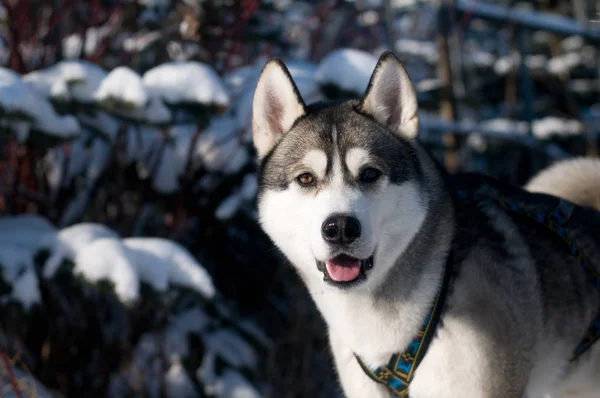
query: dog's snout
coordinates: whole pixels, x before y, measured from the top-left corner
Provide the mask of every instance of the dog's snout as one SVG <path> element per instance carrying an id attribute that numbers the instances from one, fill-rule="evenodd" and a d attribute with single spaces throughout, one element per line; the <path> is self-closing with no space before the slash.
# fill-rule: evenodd
<path id="1" fill-rule="evenodd" d="M 361 236 L 361 225 L 358 219 L 345 215 L 338 214 L 330 217 L 322 224 L 322 235 L 324 240 L 333 244 L 349 244 L 353 242 Z"/>

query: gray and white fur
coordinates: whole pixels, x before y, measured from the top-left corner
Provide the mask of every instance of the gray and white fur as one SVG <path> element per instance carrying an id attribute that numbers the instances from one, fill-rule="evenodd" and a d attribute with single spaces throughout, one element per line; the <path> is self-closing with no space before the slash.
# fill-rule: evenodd
<path id="1" fill-rule="evenodd" d="M 490 201 L 463 209 L 469 214 L 460 216 L 453 192 L 461 180 L 448 177 L 418 142 L 417 102 L 411 81 L 395 55 L 386 52 L 379 60 L 363 98 L 338 103 L 305 105 L 282 61 L 272 60 L 264 67 L 255 92 L 253 107 L 253 138 L 260 161 L 259 216 L 261 226 L 298 271 L 325 320 L 341 386 L 347 398 L 391 397 L 388 391 L 364 375 L 353 354 L 358 354 L 371 366 L 386 364 L 392 354 L 404 350 L 419 328 L 438 291 L 448 256 L 453 252 L 455 276 L 440 326 L 410 386 L 410 398 L 479 397 L 493 398 L 584 397 L 600 396 L 597 378 L 600 366 L 598 348 L 586 353 L 576 364 L 569 364 L 570 356 L 599 309 L 600 296 L 585 279 L 577 260 L 566 251 L 559 248 L 550 233 L 518 220 Z M 590 229 L 584 226 L 575 230 L 596 262 L 600 257 L 599 241 L 588 237 Z M 500 189 L 491 182 L 471 189 L 473 194 Z"/>

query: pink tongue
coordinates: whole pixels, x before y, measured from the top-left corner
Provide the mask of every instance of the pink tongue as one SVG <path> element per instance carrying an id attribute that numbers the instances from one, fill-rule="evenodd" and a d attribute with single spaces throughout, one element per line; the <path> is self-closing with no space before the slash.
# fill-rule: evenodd
<path id="1" fill-rule="evenodd" d="M 357 278 L 360 272 L 360 260 L 356 259 L 333 259 L 326 262 L 326 267 L 329 275 L 331 279 L 337 282 L 342 282 L 351 281 Z"/>

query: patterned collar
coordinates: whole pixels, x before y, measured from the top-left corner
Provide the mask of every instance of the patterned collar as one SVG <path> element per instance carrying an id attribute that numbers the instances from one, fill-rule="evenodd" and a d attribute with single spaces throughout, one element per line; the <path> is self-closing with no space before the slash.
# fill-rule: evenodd
<path id="1" fill-rule="evenodd" d="M 448 256 L 441 286 L 432 306 L 424 320 L 422 326 L 419 331 L 414 337 L 408 346 L 405 351 L 394 354 L 391 358 L 387 365 L 383 365 L 374 369 L 370 367 L 357 355 L 355 356 L 359 364 L 368 377 L 377 382 L 386 386 L 391 393 L 395 395 L 404 397 L 408 396 L 408 389 L 417 368 L 424 356 L 435 334 L 438 325 L 440 321 L 449 288 L 452 273 L 451 269 L 453 256 L 451 252 Z"/>

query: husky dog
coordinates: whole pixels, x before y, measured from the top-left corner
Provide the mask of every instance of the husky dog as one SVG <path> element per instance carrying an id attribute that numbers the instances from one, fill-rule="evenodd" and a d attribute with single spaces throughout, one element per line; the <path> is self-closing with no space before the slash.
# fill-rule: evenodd
<path id="1" fill-rule="evenodd" d="M 527 397 L 600 396 L 600 351 L 592 333 L 600 306 L 600 294 L 594 281 L 595 269 L 587 265 L 600 263 L 600 215 L 594 211 L 548 195 L 531 193 L 474 173 L 450 177 L 417 141 L 418 130 L 417 101 L 411 81 L 396 56 L 388 52 L 381 55 L 362 100 L 305 105 L 283 62 L 274 59 L 265 65 L 256 88 L 253 103 L 253 139 L 260 161 L 258 206 L 260 223 L 265 231 L 295 267 L 328 325 L 329 339 L 342 388 L 348 398 L 372 398 L 402 396 L 416 398 Z"/>

